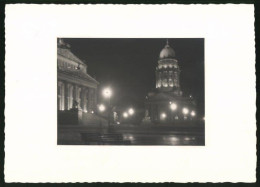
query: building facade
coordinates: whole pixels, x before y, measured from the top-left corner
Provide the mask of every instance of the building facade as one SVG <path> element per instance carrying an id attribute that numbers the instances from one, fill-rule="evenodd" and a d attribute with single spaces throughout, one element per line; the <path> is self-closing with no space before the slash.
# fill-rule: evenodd
<path id="1" fill-rule="evenodd" d="M 175 51 L 170 46 L 168 39 L 165 46 L 161 51 L 159 57 L 158 64 L 155 71 L 156 77 L 156 83 L 155 90 L 151 92 L 150 91 L 146 97 L 145 104 L 146 113 L 145 111 L 145 118 L 157 123 L 161 123 L 174 122 L 184 120 L 192 120 L 196 119 L 196 103 L 192 97 L 184 97 L 180 85 L 180 75 L 181 71 L 178 62 L 175 55 Z"/>
<path id="2" fill-rule="evenodd" d="M 97 102 L 97 88 L 99 83 L 87 73 L 87 65 L 81 60 L 71 52 L 69 44 L 64 43 L 63 39 L 58 39 L 57 52 L 57 107 L 58 111 L 63 111 L 70 110 L 73 108 L 77 108 L 85 112 L 91 112 L 96 110 Z"/>

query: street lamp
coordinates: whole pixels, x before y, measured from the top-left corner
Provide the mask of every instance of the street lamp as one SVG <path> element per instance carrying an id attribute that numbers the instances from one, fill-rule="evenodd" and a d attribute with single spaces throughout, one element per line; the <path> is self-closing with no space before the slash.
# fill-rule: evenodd
<path id="1" fill-rule="evenodd" d="M 188 108 L 183 108 L 182 112 L 184 115 L 184 120 L 188 119 L 187 118 L 187 115 L 189 112 Z"/>
<path id="2" fill-rule="evenodd" d="M 194 116 L 197 114 L 193 111 L 191 111 L 191 116 L 195 117 Z"/>
<path id="3" fill-rule="evenodd" d="M 99 107 L 99 111 L 101 112 L 105 111 L 106 108 L 105 107 L 103 104 L 100 104 Z"/>
<path id="4" fill-rule="evenodd" d="M 164 120 L 167 116 L 165 113 L 161 113 L 161 119 Z"/>
<path id="5" fill-rule="evenodd" d="M 112 95 L 112 90 L 108 87 L 104 89 L 103 91 L 103 95 L 106 99 L 107 97 L 109 100 Z"/>
<path id="6" fill-rule="evenodd" d="M 173 103 L 170 104 L 170 109 L 173 111 L 177 109 L 177 104 Z"/>
<path id="7" fill-rule="evenodd" d="M 183 108 L 182 112 L 183 112 L 184 115 L 187 115 L 189 112 L 188 108 Z"/>
<path id="8" fill-rule="evenodd" d="M 133 115 L 134 113 L 134 109 L 132 108 L 131 107 L 128 111 L 129 115 Z"/>
<path id="9" fill-rule="evenodd" d="M 127 118 L 128 117 L 128 113 L 126 112 L 124 112 L 123 115 L 124 118 Z"/>
<path id="10" fill-rule="evenodd" d="M 112 95 L 112 91 L 111 88 L 108 87 L 104 89 L 103 92 L 103 96 L 108 99 L 109 104 L 108 105 L 108 126 L 110 126 L 110 114 L 111 110 L 110 112 L 111 108 L 110 103 L 110 99 Z"/>

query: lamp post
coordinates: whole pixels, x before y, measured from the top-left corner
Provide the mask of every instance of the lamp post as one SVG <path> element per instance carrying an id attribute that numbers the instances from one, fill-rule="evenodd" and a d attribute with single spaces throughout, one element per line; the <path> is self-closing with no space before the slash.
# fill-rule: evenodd
<path id="1" fill-rule="evenodd" d="M 176 103 L 172 102 L 170 102 L 170 108 L 172 112 L 176 111 L 177 107 L 178 107 Z M 173 114 L 171 114 L 171 120 L 177 119 L 175 118 L 177 117 L 173 118 Z"/>
<path id="2" fill-rule="evenodd" d="M 191 111 L 191 116 L 193 117 L 197 116 L 196 115 L 195 111 Z"/>
<path id="3" fill-rule="evenodd" d="M 170 105 L 170 109 L 173 111 L 175 111 L 177 109 L 177 105 L 175 103 L 171 103 Z"/>
<path id="4" fill-rule="evenodd" d="M 112 95 L 112 90 L 108 87 L 104 89 L 103 92 L 103 96 L 108 99 L 108 126 L 110 126 L 110 111 L 111 113 L 110 99 Z"/>
<path id="5" fill-rule="evenodd" d="M 128 117 L 128 113 L 126 112 L 124 112 L 123 115 L 124 118 L 127 118 Z"/>
<path id="6" fill-rule="evenodd" d="M 182 113 L 183 111 L 184 117 L 185 120 L 187 117 L 186 115 L 189 113 L 189 109 L 187 108 L 183 108 Z"/>
<path id="7" fill-rule="evenodd" d="M 165 120 L 167 116 L 166 113 L 163 112 L 163 114 L 162 112 L 160 116 L 161 120 Z"/>
<path id="8" fill-rule="evenodd" d="M 129 115 L 133 115 L 134 113 L 135 112 L 133 108 L 130 108 L 128 111 Z"/>
<path id="9" fill-rule="evenodd" d="M 100 104 L 99 107 L 99 111 L 101 112 L 105 111 L 106 108 L 105 107 L 103 104 Z"/>

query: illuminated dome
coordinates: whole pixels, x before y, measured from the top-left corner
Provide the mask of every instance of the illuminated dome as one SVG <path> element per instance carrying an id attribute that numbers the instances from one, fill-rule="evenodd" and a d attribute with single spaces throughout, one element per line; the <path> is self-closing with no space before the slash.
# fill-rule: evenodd
<path id="1" fill-rule="evenodd" d="M 170 58 L 174 58 L 175 56 L 175 52 L 170 46 L 168 40 L 167 41 L 167 42 L 164 48 L 161 50 L 160 55 L 160 59 Z"/>

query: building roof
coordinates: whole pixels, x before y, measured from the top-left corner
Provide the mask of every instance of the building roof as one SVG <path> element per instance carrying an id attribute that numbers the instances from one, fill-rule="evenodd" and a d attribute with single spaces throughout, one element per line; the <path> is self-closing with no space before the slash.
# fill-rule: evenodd
<path id="1" fill-rule="evenodd" d="M 71 68 L 58 67 L 58 73 L 63 73 L 61 74 L 67 75 L 71 77 L 86 81 L 90 82 L 96 85 L 100 83 L 97 81 L 87 73 L 85 68 L 86 66 L 86 64 L 71 52 L 70 47 L 70 45 L 65 43 L 60 37 L 58 40 L 58 45 L 57 50 L 58 56 L 61 56 L 72 61 L 84 66 L 84 67 L 82 70 Z"/>
<path id="2" fill-rule="evenodd" d="M 58 47 L 57 51 L 58 55 L 60 55 L 66 58 L 76 62 L 83 65 L 87 65 L 85 63 L 72 53 L 70 49 L 70 45 L 65 43 L 60 37 L 58 40 Z"/>
<path id="3" fill-rule="evenodd" d="M 174 52 L 173 48 L 170 47 L 168 40 L 167 41 L 167 42 L 164 48 L 161 50 L 160 54 L 159 58 L 160 56 L 160 59 L 173 58 L 175 57 L 175 50 Z"/>
<path id="4" fill-rule="evenodd" d="M 96 84 L 99 84 L 99 82 L 97 81 L 92 77 L 88 74 L 81 71 L 75 70 L 59 69 L 58 68 L 58 72 L 66 74 L 76 78 L 83 79 L 87 80 Z"/>
<path id="5" fill-rule="evenodd" d="M 60 48 L 60 46 L 57 50 L 59 56 L 60 55 L 66 58 L 76 62 L 83 65 L 87 65 L 86 64 L 73 54 L 70 50 L 71 49 L 64 48 Z"/>

